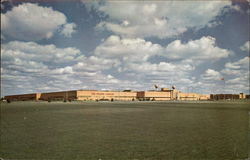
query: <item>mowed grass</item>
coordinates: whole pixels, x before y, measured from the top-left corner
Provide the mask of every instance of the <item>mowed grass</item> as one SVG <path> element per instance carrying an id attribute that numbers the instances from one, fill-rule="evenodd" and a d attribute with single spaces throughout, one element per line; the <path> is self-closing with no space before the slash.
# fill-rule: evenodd
<path id="1" fill-rule="evenodd" d="M 1 148 L 0 157 L 7 159 L 85 159 L 116 159 L 120 160 L 125 159 L 179 159 L 184 160 L 217 159 L 221 160 L 238 159 L 245 159 L 248 157 L 249 145 L 249 103 L 182 103 L 160 102 L 75 102 L 68 103 L 57 102 L 14 102 L 9 104 L 5 103 L 1 103 Z"/>

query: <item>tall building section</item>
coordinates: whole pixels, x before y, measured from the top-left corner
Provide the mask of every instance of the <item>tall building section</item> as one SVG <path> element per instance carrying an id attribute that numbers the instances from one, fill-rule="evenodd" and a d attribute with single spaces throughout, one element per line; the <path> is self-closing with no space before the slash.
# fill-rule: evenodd
<path id="1" fill-rule="evenodd" d="M 169 91 L 163 91 L 165 92 L 161 91 L 139 91 L 138 93 L 137 91 L 137 96 L 138 100 L 143 101 L 159 101 L 170 100 L 172 99 L 172 95 L 171 93 L 173 92 Z"/>

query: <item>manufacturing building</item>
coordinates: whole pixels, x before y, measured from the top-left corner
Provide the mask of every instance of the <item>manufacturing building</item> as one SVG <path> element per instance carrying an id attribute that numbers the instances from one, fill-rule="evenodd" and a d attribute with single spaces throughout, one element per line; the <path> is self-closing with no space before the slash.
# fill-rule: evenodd
<path id="1" fill-rule="evenodd" d="M 33 101 L 31 100 L 35 101 L 40 99 L 41 93 L 30 93 L 32 94 L 27 94 L 13 95 L 5 96 L 4 99 L 12 101 Z"/>
<path id="2" fill-rule="evenodd" d="M 241 94 L 211 94 L 210 97 L 211 100 L 235 100 L 242 99 L 246 99 L 246 95 L 243 93 L 239 93 Z"/>
<path id="3" fill-rule="evenodd" d="M 34 100 L 53 101 L 60 101 L 65 100 L 69 101 L 73 100 L 92 101 L 100 101 L 98 100 L 107 101 L 133 101 L 137 99 L 137 92 L 132 91 L 128 90 L 122 91 L 106 91 L 88 90 L 74 90 L 70 91 L 53 92 L 43 93 L 39 93 L 25 94 L 15 95 L 5 96 L 4 99 L 11 101 L 19 101 Z"/>
<path id="4" fill-rule="evenodd" d="M 179 100 L 208 100 L 209 96 L 200 95 L 195 93 L 183 93 L 175 89 L 162 88 L 160 91 L 155 90 L 149 91 L 133 91 L 129 90 L 119 91 L 109 91 L 87 90 L 81 90 L 63 91 L 59 92 L 37 93 L 27 94 L 15 95 L 5 96 L 4 99 L 11 101 L 39 100 L 48 101 L 60 101 L 64 100 L 69 101 L 73 100 L 92 101 L 133 101 L 137 100 L 142 101 L 156 101 Z"/>
<path id="5" fill-rule="evenodd" d="M 161 90 L 159 91 L 154 91 L 156 90 L 150 91 L 143 91 L 137 92 L 137 98 L 138 100 L 149 101 L 158 101 L 175 100 L 209 100 L 210 98 L 210 96 L 208 95 L 199 94 L 195 93 L 182 93 L 182 92 L 175 89 L 161 88 Z"/>
<path id="6" fill-rule="evenodd" d="M 214 94 L 208 95 L 193 93 L 184 93 L 175 89 L 161 88 L 161 90 L 141 91 L 133 91 L 129 90 L 119 91 L 109 91 L 87 90 L 76 90 L 56 92 L 26 94 L 14 95 L 5 96 L 4 99 L 11 101 L 26 101 L 31 100 L 36 101 L 40 100 L 47 101 L 71 101 L 75 100 L 86 101 L 143 101 L 164 101 L 173 100 L 188 101 L 193 100 L 191 101 L 204 100 L 226 100 L 231 99 L 229 100 L 243 99 L 250 98 L 243 93 L 237 94 Z"/>
<path id="7" fill-rule="evenodd" d="M 143 91 L 137 92 L 137 98 L 138 100 L 149 101 L 158 101 L 175 100 L 209 100 L 210 96 L 208 95 L 203 95 L 195 93 L 182 93 L 182 92 L 175 89 L 162 88 L 160 91 L 154 91 L 156 90 L 148 91 Z"/>

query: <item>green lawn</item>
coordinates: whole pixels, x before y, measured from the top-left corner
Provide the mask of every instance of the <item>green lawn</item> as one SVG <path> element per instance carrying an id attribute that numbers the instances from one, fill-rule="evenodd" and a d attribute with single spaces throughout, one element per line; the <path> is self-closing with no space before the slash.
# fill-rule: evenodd
<path id="1" fill-rule="evenodd" d="M 246 159 L 248 156 L 249 136 L 249 103 L 224 103 L 220 102 L 216 103 L 185 103 L 163 102 L 73 102 L 69 103 L 57 102 L 13 102 L 9 104 L 5 103 L 1 103 L 1 140 L 0 157 L 7 159 L 44 159 L 66 159 L 70 160 L 75 159 L 100 159 L 104 160 L 117 159 L 178 159 L 182 160 L 203 159 L 216 159 L 220 160 L 239 159 Z"/>

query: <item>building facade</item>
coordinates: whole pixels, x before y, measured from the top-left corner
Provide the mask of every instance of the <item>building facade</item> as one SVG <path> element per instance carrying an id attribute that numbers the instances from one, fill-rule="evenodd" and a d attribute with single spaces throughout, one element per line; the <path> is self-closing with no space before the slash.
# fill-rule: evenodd
<path id="1" fill-rule="evenodd" d="M 171 98 L 171 92 L 154 91 L 153 91 L 141 91 L 137 92 L 137 99 L 141 101 L 158 101 L 171 100 L 172 96 Z"/>
<path id="2" fill-rule="evenodd" d="M 199 94 L 193 93 L 179 93 L 178 100 L 199 100 L 200 97 Z"/>
<path id="3" fill-rule="evenodd" d="M 199 94 L 199 100 L 209 100 L 210 99 L 210 95 L 208 94 Z"/>
<path id="4" fill-rule="evenodd" d="M 96 101 L 99 100 L 105 100 L 109 101 L 113 100 L 118 101 L 131 101 L 136 100 L 137 96 L 137 92 L 129 91 L 105 91 L 87 90 L 79 90 L 77 91 L 76 92 L 76 100 L 85 100 L 83 101 L 92 100 Z"/>
<path id="5" fill-rule="evenodd" d="M 71 91 L 67 91 L 55 92 L 41 93 L 39 100 L 43 100 L 47 101 L 49 100 L 53 101 L 51 100 L 76 100 L 77 95 L 76 97 L 76 95 L 77 91 L 75 90 Z"/>
<path id="6" fill-rule="evenodd" d="M 12 101 L 27 101 L 31 100 L 35 101 L 40 99 L 41 94 L 39 93 L 30 93 L 32 94 L 27 94 L 13 95 L 5 96 L 4 99 Z"/>
<path id="7" fill-rule="evenodd" d="M 33 100 L 38 101 L 36 100 L 51 101 L 69 101 L 73 100 L 88 101 L 133 101 L 137 100 L 142 101 L 157 101 L 180 100 L 186 101 L 193 100 L 191 101 L 203 100 L 226 100 L 245 99 L 250 97 L 242 93 L 238 94 L 216 94 L 206 95 L 194 93 L 183 93 L 175 89 L 162 88 L 161 90 L 157 91 L 158 90 L 144 91 L 133 91 L 129 90 L 119 91 L 109 91 L 87 90 L 81 90 L 63 91 L 59 92 L 37 93 L 25 94 L 5 96 L 4 99 L 11 101 L 24 101 Z"/>
<path id="8" fill-rule="evenodd" d="M 246 99 L 246 95 L 243 93 L 239 93 L 241 94 L 211 94 L 210 97 L 211 100 L 235 100 L 242 99 Z"/>

